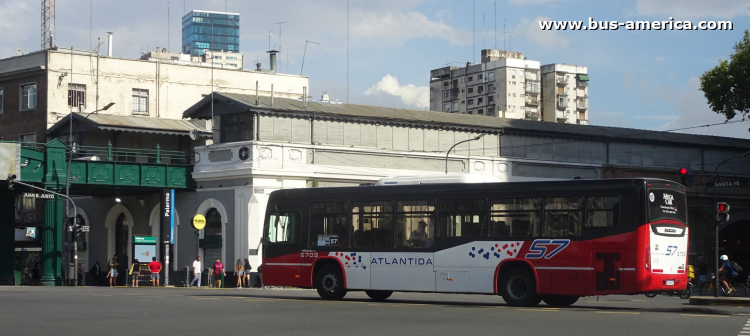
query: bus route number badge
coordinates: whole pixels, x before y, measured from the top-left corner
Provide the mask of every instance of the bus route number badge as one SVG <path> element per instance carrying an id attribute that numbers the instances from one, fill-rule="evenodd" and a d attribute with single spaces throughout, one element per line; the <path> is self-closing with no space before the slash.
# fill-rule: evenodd
<path id="1" fill-rule="evenodd" d="M 317 245 L 320 246 L 338 246 L 338 239 L 339 239 L 338 235 L 327 235 L 319 234 L 318 236 L 318 240 Z"/>

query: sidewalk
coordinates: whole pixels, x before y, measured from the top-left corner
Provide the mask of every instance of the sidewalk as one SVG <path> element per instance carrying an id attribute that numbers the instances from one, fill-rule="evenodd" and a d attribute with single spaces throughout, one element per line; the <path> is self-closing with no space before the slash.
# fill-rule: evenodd
<path id="1" fill-rule="evenodd" d="M 750 306 L 750 298 L 736 297 L 724 297 L 702 296 L 691 296 L 689 299 L 689 305 L 717 305 L 740 306 Z"/>

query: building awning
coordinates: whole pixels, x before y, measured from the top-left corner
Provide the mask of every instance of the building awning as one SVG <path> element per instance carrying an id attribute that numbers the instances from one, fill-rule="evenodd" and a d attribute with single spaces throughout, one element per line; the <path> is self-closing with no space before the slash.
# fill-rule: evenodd
<path id="1" fill-rule="evenodd" d="M 589 81 L 589 77 L 588 75 L 578 74 L 577 76 L 577 80 L 580 81 Z"/>
<path id="2" fill-rule="evenodd" d="M 72 113 L 57 122 L 47 130 L 47 135 L 60 134 L 68 134 L 71 114 L 75 123 L 74 132 L 84 132 L 97 130 L 131 132 L 181 136 L 180 135 L 200 137 L 210 137 L 212 132 L 206 129 L 194 121 L 174 119 L 165 119 L 146 117 L 113 115 L 107 114 L 98 114 Z"/>

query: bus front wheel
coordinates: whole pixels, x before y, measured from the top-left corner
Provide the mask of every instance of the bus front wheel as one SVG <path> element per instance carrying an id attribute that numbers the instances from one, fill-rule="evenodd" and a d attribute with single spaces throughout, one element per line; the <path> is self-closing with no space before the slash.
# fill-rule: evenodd
<path id="1" fill-rule="evenodd" d="M 543 298 L 544 302 L 551 307 L 567 307 L 573 304 L 579 300 L 579 296 L 569 295 L 548 295 Z"/>
<path id="2" fill-rule="evenodd" d="M 528 269 L 517 267 L 504 272 L 501 277 L 498 285 L 499 291 L 506 303 L 512 306 L 521 306 L 523 307 L 536 306 L 542 299 L 537 295 L 535 279 L 533 275 Z"/>
<path id="3" fill-rule="evenodd" d="M 374 301 L 383 301 L 389 298 L 393 293 L 392 291 L 378 290 L 369 290 L 364 292 Z"/>
<path id="4" fill-rule="evenodd" d="M 321 268 L 316 275 L 316 288 L 320 297 L 327 300 L 341 300 L 346 294 L 346 290 L 344 287 L 343 276 L 339 267 L 332 265 L 328 265 Z"/>

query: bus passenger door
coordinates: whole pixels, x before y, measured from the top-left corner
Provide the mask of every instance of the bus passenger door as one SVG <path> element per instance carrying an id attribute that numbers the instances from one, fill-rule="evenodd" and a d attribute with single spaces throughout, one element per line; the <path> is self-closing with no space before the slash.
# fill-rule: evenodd
<path id="1" fill-rule="evenodd" d="M 300 251 L 300 213 L 295 211 L 288 211 L 274 213 L 270 215 L 268 229 L 264 243 L 264 248 L 263 255 L 264 261 L 262 274 L 264 285 L 279 286 L 294 286 L 299 287 L 304 286 L 301 279 L 300 268 L 303 254 Z"/>

